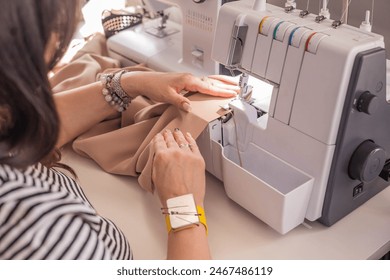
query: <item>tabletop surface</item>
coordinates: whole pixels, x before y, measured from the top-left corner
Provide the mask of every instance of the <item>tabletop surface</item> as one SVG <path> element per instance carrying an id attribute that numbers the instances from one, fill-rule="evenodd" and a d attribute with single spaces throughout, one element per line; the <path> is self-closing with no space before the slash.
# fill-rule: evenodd
<path id="1" fill-rule="evenodd" d="M 206 189 L 205 208 L 209 229 L 209 240 L 210 248 L 213 258 L 222 260 L 241 259 L 378 259 L 390 250 L 390 188 L 387 188 L 331 227 L 327 227 L 317 222 L 306 222 L 284 235 L 279 234 L 253 215 L 228 198 L 224 190 L 223 183 L 208 173 L 206 179 Z M 167 238 L 164 218 L 161 212 L 158 197 L 142 189 L 139 185 L 136 178 L 105 173 L 94 161 L 75 154 L 70 148 L 63 150 L 63 161 L 74 169 L 88 198 L 100 214 L 112 220 L 120 227 L 127 237 L 131 245 L 135 259 L 165 259 Z"/>

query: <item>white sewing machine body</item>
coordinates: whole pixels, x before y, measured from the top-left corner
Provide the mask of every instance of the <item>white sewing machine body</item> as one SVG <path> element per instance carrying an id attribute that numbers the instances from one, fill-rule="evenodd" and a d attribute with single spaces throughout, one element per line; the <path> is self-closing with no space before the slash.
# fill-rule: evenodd
<path id="1" fill-rule="evenodd" d="M 386 58 L 382 36 L 370 33 L 345 24 L 333 29 L 331 20 L 325 20 L 319 23 L 315 22 L 316 15 L 310 14 L 301 19 L 298 9 L 288 13 L 282 8 L 270 5 L 263 12 L 252 10 L 253 1 L 239 1 L 225 4 L 220 9 L 213 47 L 212 58 L 226 66 L 270 82 L 274 87 L 268 111 L 259 117 L 256 108 L 239 99 L 230 102 L 233 118 L 217 120 L 210 124 L 199 140 L 209 171 L 223 181 L 228 196 L 280 233 L 284 234 L 303 222 L 305 218 L 311 221 L 318 220 L 330 226 L 389 185 L 384 176 L 378 177 L 386 162 L 389 166 L 390 150 L 390 106 L 386 99 Z"/>

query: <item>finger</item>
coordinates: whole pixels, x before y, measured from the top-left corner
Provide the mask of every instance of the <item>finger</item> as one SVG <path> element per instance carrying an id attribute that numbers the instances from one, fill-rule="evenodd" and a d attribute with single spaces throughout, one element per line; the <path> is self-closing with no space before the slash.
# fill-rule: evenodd
<path id="1" fill-rule="evenodd" d="M 232 85 L 238 85 L 238 79 L 237 77 L 233 77 L 225 75 L 210 75 L 209 78 L 221 81 L 221 82 Z"/>
<path id="2" fill-rule="evenodd" d="M 237 85 L 227 84 L 218 80 L 210 79 L 212 85 L 218 88 L 223 89 L 231 90 L 237 92 L 241 91 L 240 90 L 240 87 Z"/>
<path id="3" fill-rule="evenodd" d="M 224 97 L 228 98 L 230 97 L 234 97 L 237 95 L 237 91 L 229 89 L 222 89 L 218 87 L 211 85 L 208 91 L 202 93 L 212 96 L 220 97 Z"/>
<path id="4" fill-rule="evenodd" d="M 161 133 L 157 133 L 153 139 L 153 144 L 152 142 L 155 151 L 159 151 L 167 148 L 166 142 L 165 142 L 164 138 Z"/>
<path id="5" fill-rule="evenodd" d="M 185 97 L 179 93 L 177 93 L 174 89 L 170 89 L 167 98 L 167 102 L 187 112 L 189 112 L 191 111 L 191 107 L 189 99 Z"/>
<path id="6" fill-rule="evenodd" d="M 189 146 L 192 152 L 197 153 L 201 154 L 200 153 L 200 152 L 195 140 L 189 132 L 187 132 L 185 136 L 186 139 L 189 144 Z"/>
<path id="7" fill-rule="evenodd" d="M 179 128 L 175 128 L 175 130 L 173 132 L 174 139 L 175 139 L 179 147 L 179 148 L 183 148 L 188 147 L 186 148 L 190 147 L 187 145 L 189 144 L 187 140 L 184 136 L 182 132 L 181 132 Z"/>
<path id="8" fill-rule="evenodd" d="M 178 147 L 178 145 L 173 136 L 171 131 L 167 129 L 163 132 L 163 136 L 167 147 L 170 148 L 174 147 Z"/>
<path id="9" fill-rule="evenodd" d="M 207 78 L 200 79 L 202 78 L 198 78 L 194 79 L 193 87 L 194 86 L 195 87 L 195 91 L 198 91 L 204 94 L 220 97 L 234 97 L 238 94 L 235 90 L 229 89 L 225 89 L 214 85 L 213 80 L 206 77 Z M 220 84 L 219 80 L 217 84 Z"/>
<path id="10" fill-rule="evenodd" d="M 235 85 L 226 84 L 219 81 L 214 81 L 212 85 L 218 88 L 223 89 L 231 90 L 237 92 L 241 91 L 240 90 L 240 87 Z"/>

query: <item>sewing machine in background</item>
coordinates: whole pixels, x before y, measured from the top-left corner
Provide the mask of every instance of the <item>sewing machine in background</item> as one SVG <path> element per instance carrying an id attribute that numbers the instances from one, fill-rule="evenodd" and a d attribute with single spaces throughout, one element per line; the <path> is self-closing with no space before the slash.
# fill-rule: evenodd
<path id="1" fill-rule="evenodd" d="M 179 5 L 182 15 L 182 25 L 167 20 L 166 25 L 180 31 L 161 38 L 144 31 L 157 23 L 152 20 L 131 30 L 121 32 L 108 40 L 108 47 L 112 56 L 120 59 L 125 66 L 141 62 L 159 71 L 185 71 L 200 75 L 221 73 L 223 68 L 244 73 L 241 77 L 242 95 L 228 104 L 231 113 L 210 123 L 197 140 L 206 162 L 206 169 L 223 182 L 228 196 L 236 202 L 283 235 L 306 220 L 313 221 L 318 220 L 327 225 L 332 225 L 389 185 L 390 167 L 390 107 L 386 93 L 386 58 L 382 36 L 288 6 L 284 8 L 253 0 L 229 1 L 190 1 L 168 0 L 162 2 Z M 265 82 L 258 96 L 259 86 L 255 86 L 252 91 L 247 80 L 249 76 Z"/>
<path id="2" fill-rule="evenodd" d="M 162 11 L 173 5 L 178 7 L 179 11 L 175 10 L 170 12 L 180 12 L 175 18 L 181 18 L 180 22 L 170 20 L 170 16 L 169 12 L 150 20 L 127 31 L 121 32 L 107 41 L 107 45 L 110 56 L 119 59 L 124 66 L 129 66 L 142 63 L 151 68 L 158 71 L 190 72 L 196 75 L 203 75 L 220 73 L 220 64 L 211 59 L 211 53 L 213 38 L 215 32 L 217 15 L 221 5 L 232 0 L 195 1 L 189 0 L 184 1 L 178 0 L 143 0 L 147 9 L 152 11 L 153 14 L 157 14 Z"/>

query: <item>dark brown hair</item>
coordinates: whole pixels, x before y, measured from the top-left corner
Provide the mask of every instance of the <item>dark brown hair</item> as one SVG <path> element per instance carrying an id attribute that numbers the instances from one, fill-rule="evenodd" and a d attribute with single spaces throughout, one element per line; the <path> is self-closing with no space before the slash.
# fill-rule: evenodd
<path id="1" fill-rule="evenodd" d="M 19 168 L 23 168 L 41 161 L 54 151 L 59 132 L 59 120 L 54 103 L 50 86 L 47 75 L 49 71 L 53 68 L 63 55 L 74 33 L 80 14 L 80 1 L 74 0 L 14 0 L 10 1 L 0 0 L 0 16 L 2 23 L 0 27 L 0 163 L 14 166 Z M 55 48 L 50 54 L 50 58 L 45 60 L 45 56 L 49 43 L 55 37 Z"/>

